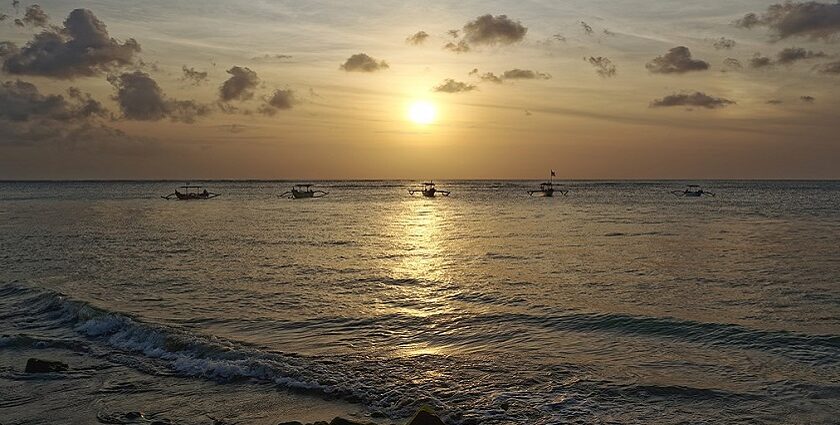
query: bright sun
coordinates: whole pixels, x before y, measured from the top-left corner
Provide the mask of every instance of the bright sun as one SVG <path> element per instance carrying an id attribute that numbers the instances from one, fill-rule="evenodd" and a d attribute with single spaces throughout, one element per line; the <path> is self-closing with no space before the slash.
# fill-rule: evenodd
<path id="1" fill-rule="evenodd" d="M 413 122 L 417 124 L 429 124 L 435 121 L 436 115 L 436 108 L 432 103 L 425 101 L 415 101 L 410 104 L 408 111 L 408 118 Z"/>

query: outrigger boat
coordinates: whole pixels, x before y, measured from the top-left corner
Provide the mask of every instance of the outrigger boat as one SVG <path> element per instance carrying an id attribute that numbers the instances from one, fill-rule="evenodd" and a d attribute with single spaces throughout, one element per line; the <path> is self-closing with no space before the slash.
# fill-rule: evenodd
<path id="1" fill-rule="evenodd" d="M 321 190 L 312 190 L 312 184 L 298 184 L 293 187 L 291 191 L 287 191 L 279 196 L 284 197 L 290 199 L 319 198 L 328 195 L 328 192 Z"/>
<path id="2" fill-rule="evenodd" d="M 434 197 L 438 194 L 441 194 L 443 196 L 449 196 L 451 191 L 439 190 L 435 188 L 435 183 L 430 181 L 431 182 L 424 182 L 422 188 L 418 188 L 410 189 L 408 191 L 410 195 L 414 195 L 418 193 L 425 197 Z"/>
<path id="3" fill-rule="evenodd" d="M 170 199 L 185 200 L 205 200 L 217 197 L 219 194 L 207 191 L 206 189 L 199 185 L 191 185 L 187 182 L 185 185 L 181 186 L 172 193 L 162 197 L 163 199 L 172 200 Z M 177 190 L 182 188 L 183 192 Z"/>
<path id="4" fill-rule="evenodd" d="M 543 197 L 553 197 L 554 193 L 559 192 L 565 197 L 569 191 L 565 189 L 555 189 L 553 185 L 553 178 L 555 174 L 554 170 L 551 170 L 550 175 L 550 180 L 546 182 L 541 183 L 539 190 L 528 190 L 529 196 L 533 196 L 536 194 Z"/>
<path id="5" fill-rule="evenodd" d="M 677 196 L 692 197 L 701 197 L 704 195 L 715 196 L 715 193 L 705 191 L 698 185 L 691 184 L 693 185 L 687 185 L 686 189 L 682 191 L 676 190 L 672 191 L 673 194 Z"/>

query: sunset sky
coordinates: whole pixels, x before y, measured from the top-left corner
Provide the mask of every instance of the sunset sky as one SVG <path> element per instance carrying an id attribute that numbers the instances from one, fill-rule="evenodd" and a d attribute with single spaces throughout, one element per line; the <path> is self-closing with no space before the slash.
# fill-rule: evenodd
<path id="1" fill-rule="evenodd" d="M 129 1 L 20 1 L 2 0 L 0 30 L 0 179 L 233 179 L 540 178 L 552 167 L 560 178 L 840 178 L 840 2 L 707 1 L 622 1 L 281 1 L 277 0 Z"/>

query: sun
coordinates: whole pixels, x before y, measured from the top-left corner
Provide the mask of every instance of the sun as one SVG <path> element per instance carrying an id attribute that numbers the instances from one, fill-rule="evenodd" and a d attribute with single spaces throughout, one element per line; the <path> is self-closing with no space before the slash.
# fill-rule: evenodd
<path id="1" fill-rule="evenodd" d="M 411 103 L 408 109 L 408 117 L 413 123 L 424 125 L 429 124 L 435 121 L 436 115 L 437 113 L 435 105 L 427 101 L 418 100 Z"/>

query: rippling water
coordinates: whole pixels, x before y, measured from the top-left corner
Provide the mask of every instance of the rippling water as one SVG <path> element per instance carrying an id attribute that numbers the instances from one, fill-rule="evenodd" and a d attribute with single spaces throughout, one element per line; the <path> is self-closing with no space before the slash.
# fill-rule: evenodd
<path id="1" fill-rule="evenodd" d="M 0 183 L 0 354 L 35 348 L 67 351 L 139 371 L 119 386 L 167 378 L 199 395 L 208 381 L 237 387 L 226 402 L 246 404 L 272 386 L 272 391 L 299 390 L 357 403 L 370 415 L 397 420 L 423 404 L 437 407 L 452 424 L 647 423 L 837 423 L 840 406 L 840 182 L 702 182 L 717 197 L 677 198 L 668 191 L 683 188 L 683 182 L 569 182 L 569 197 L 531 198 L 525 193 L 536 182 L 439 182 L 453 196 L 437 199 L 411 198 L 406 191 L 411 182 L 381 182 L 321 182 L 328 198 L 292 201 L 275 197 L 291 184 L 280 182 L 208 182 L 207 187 L 223 195 L 211 201 L 179 202 L 158 199 L 178 184 L 168 182 L 66 183 Z M 16 400 L 9 383 L 0 410 L 16 418 L 41 417 L 29 400 Z M 0 381 L 32 386 L 10 364 L 0 368 Z M 187 423 L 201 423 L 186 415 L 169 419 Z"/>

